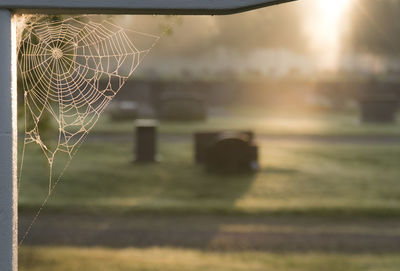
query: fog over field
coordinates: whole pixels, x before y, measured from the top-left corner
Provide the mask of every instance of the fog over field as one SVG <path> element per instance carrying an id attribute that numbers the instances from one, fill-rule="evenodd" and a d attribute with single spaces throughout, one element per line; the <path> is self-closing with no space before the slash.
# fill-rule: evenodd
<path id="1" fill-rule="evenodd" d="M 400 70 L 397 59 L 400 28 L 396 22 L 400 8 L 400 1 L 396 0 L 381 1 L 373 0 L 342 0 L 338 1 L 324 0 L 304 0 L 285 5 L 277 6 L 236 15 L 224 16 L 192 16 L 176 17 L 122 16 L 115 20 L 129 28 L 162 35 L 162 38 L 138 72 L 150 76 L 161 75 L 165 76 L 206 77 L 216 72 L 223 73 L 261 74 L 279 77 L 293 74 L 308 75 L 318 72 L 341 71 L 366 74 L 393 72 Z M 166 35 L 162 34 L 169 25 L 173 28 Z"/>

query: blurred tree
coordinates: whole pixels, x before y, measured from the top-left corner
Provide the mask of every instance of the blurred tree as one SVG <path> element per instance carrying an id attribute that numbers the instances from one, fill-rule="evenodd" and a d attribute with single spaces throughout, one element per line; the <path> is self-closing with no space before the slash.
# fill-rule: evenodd
<path id="1" fill-rule="evenodd" d="M 190 16 L 186 17 L 170 18 L 170 20 L 178 20 L 173 30 L 174 33 L 169 40 L 164 40 L 163 42 L 152 55 L 162 56 L 174 52 L 178 52 L 179 56 L 186 57 L 200 56 L 210 54 L 214 52 L 221 53 L 221 51 L 239 53 L 252 53 L 256 50 L 273 49 L 284 49 L 302 53 L 308 49 L 308 42 L 302 21 L 304 18 L 304 12 L 300 5 L 283 5 L 235 15 L 206 17 L 202 16 Z M 142 25 L 147 18 L 143 17 L 139 19 Z"/>
<path id="2" fill-rule="evenodd" d="M 304 31 L 302 20 L 304 15 L 299 5 L 283 5 L 241 14 L 227 17 L 216 17 L 217 25 L 219 28 L 219 34 L 212 42 L 219 45 L 233 48 L 239 51 L 246 51 L 270 48 L 284 48 L 292 51 L 303 52 L 308 48 L 307 36 Z"/>
<path id="3" fill-rule="evenodd" d="M 358 51 L 364 53 L 369 53 L 381 56 L 396 56 L 400 55 L 400 0 L 353 0 L 349 19 L 350 23 L 345 40 L 346 47 L 353 51 Z"/>

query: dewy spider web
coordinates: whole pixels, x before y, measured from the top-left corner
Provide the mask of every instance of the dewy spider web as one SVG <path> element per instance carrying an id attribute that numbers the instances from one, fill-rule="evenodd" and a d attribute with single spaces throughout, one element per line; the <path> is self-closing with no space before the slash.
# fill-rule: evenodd
<path id="1" fill-rule="evenodd" d="M 24 95 L 25 127 L 24 142 L 21 163 L 19 182 L 21 181 L 25 149 L 28 144 L 38 144 L 49 164 L 49 192 L 21 240 L 22 244 L 61 177 L 82 143 L 99 118 L 106 107 L 139 65 L 141 61 L 155 45 L 160 37 L 154 35 L 124 29 L 106 20 L 100 23 L 95 22 L 88 16 L 71 18 L 52 22 L 45 18 L 38 17 L 24 29 L 19 45 L 18 54 L 19 69 Z M 57 123 L 58 128 L 57 137 L 46 140 L 42 133 L 41 125 L 46 116 Z M 57 153 L 65 153 L 68 157 L 68 161 L 57 178 L 53 182 L 53 166 Z M 146 40 L 143 46 L 137 45 L 140 41 Z"/>
<path id="2" fill-rule="evenodd" d="M 85 22 L 77 18 L 69 18 L 64 20 L 52 22 L 47 21 L 35 23 L 27 27 L 21 41 L 19 49 L 19 65 L 24 95 L 25 117 L 25 130 L 24 149 L 27 144 L 34 143 L 39 145 L 49 164 L 49 194 L 54 184 L 52 180 L 52 169 L 56 154 L 60 152 L 66 153 L 71 159 L 78 146 L 93 127 L 106 107 L 139 65 L 142 59 L 155 44 L 159 37 L 139 32 L 131 32 L 137 37 L 150 39 L 152 43 L 146 48 L 137 48 L 124 29 L 107 21 L 100 23 L 89 21 Z M 58 124 L 58 132 L 56 144 L 51 144 L 53 140 L 45 141 L 41 134 L 41 120 L 49 115 Z"/>

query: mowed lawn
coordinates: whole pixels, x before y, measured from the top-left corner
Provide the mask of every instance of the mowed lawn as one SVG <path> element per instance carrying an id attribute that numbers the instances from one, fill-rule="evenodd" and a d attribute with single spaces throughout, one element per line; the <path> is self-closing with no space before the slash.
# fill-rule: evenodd
<path id="1" fill-rule="evenodd" d="M 357 255 L 310 253 L 288 253 L 284 254 L 256 252 L 215 252 L 195 250 L 170 248 L 128 249 L 82 248 L 42 247 L 26 247 L 21 250 L 19 271 L 79 271 L 83 270 L 110 271 L 128 271 L 132 270 L 149 271 L 207 271 L 211 270 L 226 271 L 332 271 L 397 271 L 400 264 L 400 255 L 393 254 L 389 255 L 377 255 L 361 254 Z"/>
<path id="2" fill-rule="evenodd" d="M 178 142 L 160 142 L 160 152 L 163 162 L 150 165 L 132 164 L 132 145 L 128 143 L 96 142 L 88 142 L 84 144 L 61 179 L 54 193 L 47 204 L 47 211 L 112 212 L 159 212 L 242 213 L 246 214 L 261 213 L 344 214 L 391 216 L 400 214 L 400 146 L 396 145 L 330 144 L 316 144 L 304 142 L 260 142 L 261 170 L 255 174 L 236 176 L 220 176 L 206 173 L 201 166 L 194 164 L 191 143 Z M 28 149 L 25 159 L 23 178 L 20 185 L 20 210 L 33 210 L 40 206 L 48 190 L 48 168 L 38 149 Z M 56 166 L 55 172 L 60 171 Z"/>
<path id="3" fill-rule="evenodd" d="M 324 221 L 332 221 L 341 216 L 351 219 L 356 216 L 378 221 L 384 218 L 397 221 L 400 211 L 400 145 L 380 144 L 345 144 L 298 141 L 273 141 L 263 140 L 259 142 L 261 168 L 258 173 L 238 176 L 220 176 L 206 173 L 203 168 L 193 162 L 193 147 L 190 142 L 177 140 L 160 141 L 159 146 L 162 162 L 150 165 L 133 164 L 132 144 L 124 142 L 89 140 L 81 148 L 65 172 L 43 211 L 47 215 L 69 213 L 104 215 L 111 214 L 121 217 L 143 213 L 180 216 L 187 213 L 217 216 L 229 214 L 250 217 L 268 214 L 295 216 L 305 220 L 318 218 Z M 381 271 L 399 270 L 400 256 L 397 252 L 377 254 L 356 252 L 352 253 L 328 252 L 321 251 L 305 252 L 301 250 L 276 252 L 261 251 L 207 250 L 171 247 L 121 248 L 21 246 L 19 258 L 20 271 L 58 271 L 93 270 L 100 271 L 157 270 L 192 271 L 209 270 L 338 271 Z M 265 122 L 261 119 L 257 120 L 226 123 L 216 117 L 204 125 L 203 129 L 222 128 L 236 124 L 233 128 L 247 128 L 257 124 L 262 125 L 256 131 L 261 133 L 318 134 L 359 134 L 378 135 L 397 134 L 398 126 L 380 128 L 373 126 L 361 126 L 354 121 L 345 117 L 333 125 L 324 126 L 319 122 L 304 123 L 295 121 Z M 48 165 L 37 147 L 28 147 L 26 154 L 20 189 L 19 207 L 24 214 L 34 215 L 48 193 Z M 191 133 L 197 124 L 186 125 L 169 123 L 160 125 L 161 133 Z M 127 123 L 100 126 L 97 132 L 118 133 L 132 132 L 132 123 Z M 65 161 L 55 166 L 54 175 L 60 172 Z M 365 234 L 348 226 L 344 230 Z M 374 230 L 373 235 L 385 234 Z"/>
<path id="4" fill-rule="evenodd" d="M 232 108 L 226 108 L 220 112 L 209 116 L 206 121 L 192 122 L 183 122 L 163 121 L 159 123 L 159 132 L 166 134 L 190 134 L 194 131 L 208 130 L 241 129 L 250 129 L 259 134 L 279 135 L 283 134 L 296 135 L 365 135 L 373 136 L 380 135 L 400 135 L 400 113 L 397 119 L 397 123 L 393 124 L 361 124 L 359 113 L 355 112 L 338 113 L 326 112 L 277 112 L 265 109 L 242 107 L 234 107 Z M 100 119 L 98 124 L 93 129 L 93 133 L 105 133 L 109 134 L 122 133 L 131 133 L 133 129 L 132 121 L 113 121 L 106 115 Z"/>

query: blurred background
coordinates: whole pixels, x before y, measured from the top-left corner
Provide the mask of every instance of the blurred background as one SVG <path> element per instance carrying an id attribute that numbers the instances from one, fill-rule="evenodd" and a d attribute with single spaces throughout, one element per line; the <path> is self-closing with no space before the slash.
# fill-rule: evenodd
<path id="1" fill-rule="evenodd" d="M 110 104 L 72 161 L 33 227 L 29 227 L 48 192 L 48 163 L 38 147 L 26 151 L 19 203 L 21 235 L 30 230 L 20 250 L 20 270 L 33 270 L 230 270 L 398 270 L 400 263 L 400 46 L 400 0 L 303 0 L 240 14 L 224 16 L 108 16 L 119 26 L 162 36 L 160 40 Z M 46 128 L 50 133 L 58 128 L 49 120 Z"/>

